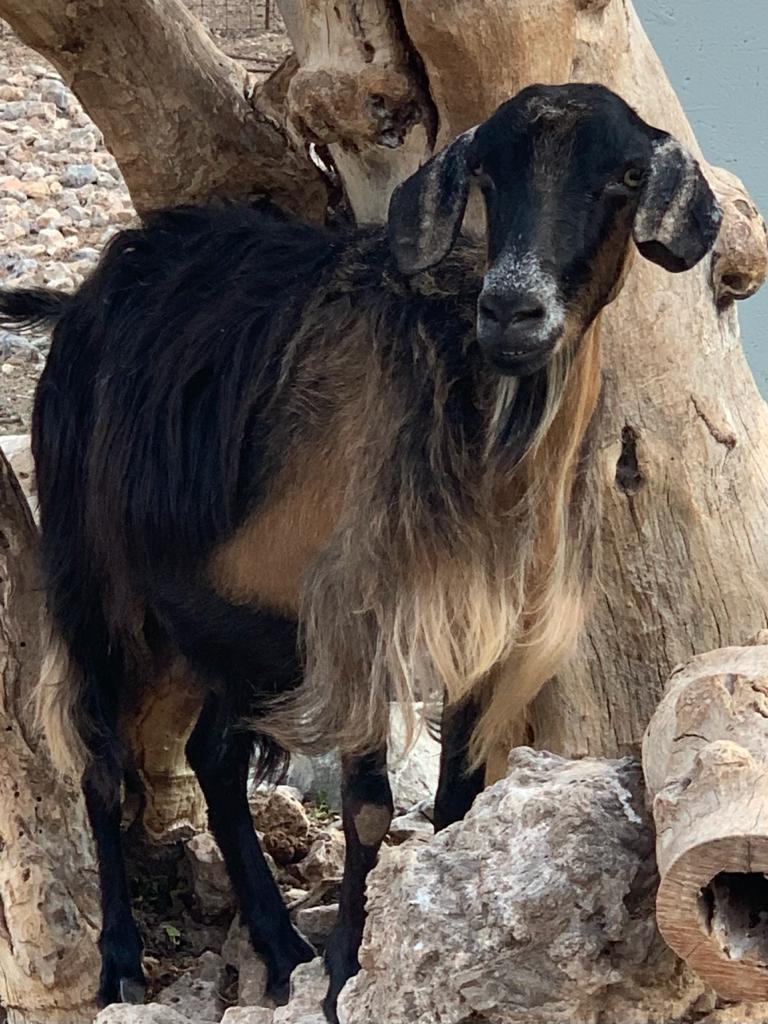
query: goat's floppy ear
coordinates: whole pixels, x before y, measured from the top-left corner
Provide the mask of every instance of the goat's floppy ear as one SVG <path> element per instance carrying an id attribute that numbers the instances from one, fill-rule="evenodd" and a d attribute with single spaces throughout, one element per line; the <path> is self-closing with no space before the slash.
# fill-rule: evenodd
<path id="1" fill-rule="evenodd" d="M 717 237 L 722 219 L 722 211 L 695 159 L 677 140 L 660 131 L 654 147 L 648 174 L 642 190 L 633 230 L 635 242 L 641 254 L 647 259 L 674 273 L 690 269 L 702 259 L 712 247 Z"/>
<path id="2" fill-rule="evenodd" d="M 469 156 L 476 128 L 472 128 L 458 137 L 447 147 L 427 162 L 395 190 L 389 203 L 388 226 L 389 243 L 400 270 L 405 274 L 412 274 L 425 270 L 441 261 L 454 245 L 462 224 L 470 186 Z"/>

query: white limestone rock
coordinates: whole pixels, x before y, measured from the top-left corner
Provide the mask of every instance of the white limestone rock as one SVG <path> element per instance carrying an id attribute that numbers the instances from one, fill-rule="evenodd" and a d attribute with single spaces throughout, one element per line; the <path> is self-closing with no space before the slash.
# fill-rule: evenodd
<path id="1" fill-rule="evenodd" d="M 225 1009 L 225 1005 L 222 995 L 225 984 L 225 966 L 223 958 L 210 950 L 201 955 L 197 963 L 169 986 L 161 991 L 157 997 L 158 1003 L 171 1009 L 193 1024 L 218 1024 Z"/>
<path id="2" fill-rule="evenodd" d="M 193 889 L 198 906 L 204 916 L 213 917 L 235 908 L 235 899 L 222 855 L 211 832 L 203 832 L 191 838 L 185 845 L 185 855 L 191 871 Z"/>
<path id="3" fill-rule="evenodd" d="M 317 958 L 310 962 L 299 965 L 291 975 L 290 998 L 288 1004 L 275 1010 L 273 1020 L 275 1024 L 328 1024 L 320 1006 L 326 994 L 328 982 L 322 959 Z M 376 1024 L 389 1024 L 385 1016 Z"/>
<path id="4" fill-rule="evenodd" d="M 95 1019 L 94 1024 L 189 1024 L 188 1019 L 169 1007 L 154 1003 L 145 1005 L 119 1004 L 113 1004 L 101 1011 Z"/>
<path id="5" fill-rule="evenodd" d="M 360 956 L 362 972 L 345 987 L 340 1000 L 341 1024 L 463 1024 L 469 1020 L 494 1024 L 669 1024 L 680 1019 L 702 994 L 702 987 L 663 944 L 655 929 L 653 911 L 656 883 L 652 833 L 643 806 L 640 768 L 635 762 L 586 759 L 575 762 L 524 748 L 511 753 L 509 776 L 480 795 L 468 817 L 427 841 L 416 839 L 384 852 L 368 883 L 368 921 Z"/>
<path id="6" fill-rule="evenodd" d="M 407 749 L 405 743 L 405 731 L 401 710 L 397 704 L 392 704 L 390 711 L 390 740 L 388 758 L 389 775 L 396 815 L 405 813 L 421 802 L 434 797 L 438 783 L 440 759 L 440 744 L 430 734 L 425 721 L 421 725 L 413 745 Z M 418 716 L 422 714 L 423 706 L 417 703 L 415 710 Z"/>

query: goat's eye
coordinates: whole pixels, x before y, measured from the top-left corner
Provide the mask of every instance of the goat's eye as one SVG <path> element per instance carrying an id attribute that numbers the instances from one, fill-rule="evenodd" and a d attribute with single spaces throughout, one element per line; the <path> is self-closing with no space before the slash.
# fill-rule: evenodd
<path id="1" fill-rule="evenodd" d="M 644 178 L 644 171 L 640 168 L 628 168 L 624 174 L 623 179 L 623 183 L 627 188 L 635 189 L 641 186 Z"/>

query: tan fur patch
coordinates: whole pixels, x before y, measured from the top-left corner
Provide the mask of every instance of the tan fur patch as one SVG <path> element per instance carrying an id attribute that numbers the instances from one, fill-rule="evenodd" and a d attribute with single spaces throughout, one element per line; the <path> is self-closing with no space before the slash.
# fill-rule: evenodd
<path id="1" fill-rule="evenodd" d="M 88 759 L 88 753 L 78 725 L 82 682 L 81 676 L 71 661 L 65 644 L 57 634 L 51 631 L 47 637 L 46 651 L 34 696 L 36 725 L 44 734 L 52 762 L 57 772 L 75 781 L 79 780 Z"/>
<path id="2" fill-rule="evenodd" d="M 356 832 L 361 843 L 366 846 L 372 846 L 378 844 L 387 833 L 391 822 L 392 816 L 388 808 L 381 805 L 367 803 L 362 806 L 353 819 Z"/>
<path id="3" fill-rule="evenodd" d="M 294 615 L 298 614 L 299 596 L 303 574 L 326 544 L 339 518 L 347 482 L 347 472 L 340 459 L 340 449 L 332 457 L 321 451 L 304 457 L 300 463 L 291 463 L 278 477 L 267 500 L 248 518 L 235 534 L 215 551 L 209 562 L 209 575 L 218 593 L 235 602 L 256 604 Z"/>

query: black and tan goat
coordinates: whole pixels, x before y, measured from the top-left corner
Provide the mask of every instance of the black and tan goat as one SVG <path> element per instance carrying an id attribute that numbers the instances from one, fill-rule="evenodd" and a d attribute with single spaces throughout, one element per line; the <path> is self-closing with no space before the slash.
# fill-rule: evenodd
<path id="1" fill-rule="evenodd" d="M 600 86 L 529 87 L 426 164 L 393 195 L 387 228 L 334 234 L 253 209 L 180 209 L 159 214 L 112 240 L 97 270 L 74 296 L 8 291 L 0 300 L 4 324 L 55 322 L 51 353 L 35 399 L 34 432 L 48 601 L 71 668 L 41 684 L 41 714 L 55 754 L 79 767 L 99 855 L 103 903 L 101 1002 L 108 1003 L 142 991 L 141 944 L 131 913 L 120 849 L 118 793 L 129 753 L 119 743 L 121 717 L 140 704 L 151 679 L 179 656 L 199 682 L 203 709 L 187 747 L 254 946 L 267 958 L 270 989 L 280 996 L 292 970 L 312 952 L 292 927 L 250 825 L 245 783 L 254 741 L 266 767 L 285 751 L 338 745 L 345 752 L 343 794 L 347 857 L 338 924 L 327 949 L 330 1020 L 342 985 L 355 972 L 364 916 L 364 885 L 392 815 L 385 754 L 388 702 L 445 689 L 443 768 L 435 814 L 439 828 L 462 816 L 481 784 L 483 762 L 507 738 L 510 724 L 568 653 L 580 626 L 598 519 L 589 482 L 590 430 L 601 386 L 597 317 L 621 288 L 632 248 L 671 271 L 687 270 L 704 257 L 717 235 L 720 212 L 694 160 L 671 137 L 645 124 L 621 99 Z M 487 211 L 487 246 L 481 249 L 459 235 L 471 186 L 481 189 Z"/>

